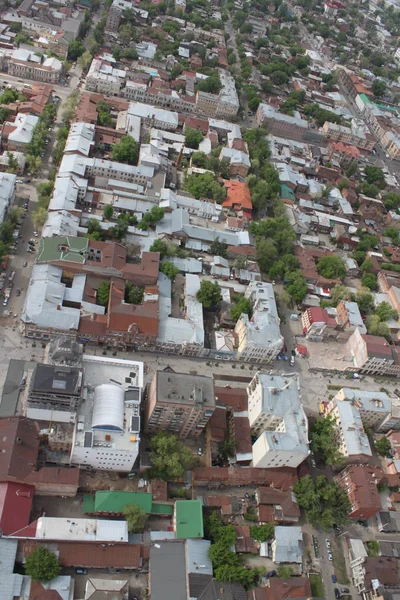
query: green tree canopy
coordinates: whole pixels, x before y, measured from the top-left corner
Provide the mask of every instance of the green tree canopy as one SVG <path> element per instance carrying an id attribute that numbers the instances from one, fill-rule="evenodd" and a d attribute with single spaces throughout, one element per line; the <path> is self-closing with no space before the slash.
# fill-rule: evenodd
<path id="1" fill-rule="evenodd" d="M 380 439 L 375 442 L 375 447 L 378 454 L 385 457 L 385 456 L 389 456 L 389 452 L 391 448 L 391 444 L 387 437 L 383 436 Z"/>
<path id="2" fill-rule="evenodd" d="M 387 87 L 386 82 L 382 79 L 375 78 L 372 85 L 372 90 L 374 94 L 377 98 L 380 98 L 384 96 L 386 92 Z"/>
<path id="3" fill-rule="evenodd" d="M 287 565 L 282 565 L 278 567 L 277 572 L 278 576 L 283 579 L 287 579 L 293 576 L 294 572 L 293 568 L 291 566 Z"/>
<path id="4" fill-rule="evenodd" d="M 318 273 L 322 276 L 327 279 L 344 279 L 346 275 L 346 268 L 344 263 L 342 259 L 338 256 L 322 256 L 318 261 L 316 268 Z"/>
<path id="5" fill-rule="evenodd" d="M 109 306 L 108 305 L 110 290 L 110 283 L 107 281 L 102 281 L 99 286 L 97 293 L 96 302 L 100 305 L 105 307 Z"/>
<path id="6" fill-rule="evenodd" d="M 68 46 L 68 52 L 67 56 L 68 60 L 72 61 L 76 61 L 85 51 L 85 47 L 81 40 L 77 39 L 70 42 Z"/>
<path id="7" fill-rule="evenodd" d="M 201 131 L 198 130 L 190 127 L 186 127 L 185 130 L 185 145 L 189 148 L 197 150 L 201 141 L 202 141 L 204 137 Z"/>
<path id="8" fill-rule="evenodd" d="M 336 434 L 335 419 L 329 415 L 326 418 L 318 417 L 312 427 L 310 435 L 311 441 L 311 449 L 314 453 L 324 463 L 330 465 L 335 465 L 343 462 L 343 457 L 340 453 L 336 441 Z"/>
<path id="9" fill-rule="evenodd" d="M 125 289 L 125 302 L 132 304 L 142 304 L 144 296 L 144 288 L 134 285 L 130 282 L 126 282 Z"/>
<path id="10" fill-rule="evenodd" d="M 235 301 L 232 305 L 231 310 L 231 316 L 233 321 L 237 322 L 242 314 L 250 315 L 252 310 L 252 304 L 249 299 L 242 296 Z"/>
<path id="11" fill-rule="evenodd" d="M 188 178 L 187 176 L 185 187 L 196 199 L 205 198 L 212 199 L 219 203 L 222 203 L 226 196 L 226 189 L 219 184 L 212 173 L 207 172 L 202 174 L 191 174 Z"/>
<path id="12" fill-rule="evenodd" d="M 360 311 L 362 315 L 366 315 L 374 309 L 374 298 L 368 289 L 363 289 L 358 291 L 356 297 L 356 301 L 358 305 Z"/>
<path id="13" fill-rule="evenodd" d="M 375 274 L 371 273 L 365 273 L 362 278 L 362 286 L 371 290 L 371 291 L 375 291 L 378 289 L 377 278 Z"/>
<path id="14" fill-rule="evenodd" d="M 165 275 L 171 280 L 175 279 L 175 278 L 179 272 L 179 268 L 177 267 L 172 263 L 168 261 L 167 261 L 160 263 L 160 271 Z"/>
<path id="15" fill-rule="evenodd" d="M 308 290 L 306 281 L 304 277 L 299 270 L 294 272 L 286 275 L 288 282 L 287 287 L 287 291 L 294 301 L 298 303 L 302 302 L 306 295 Z"/>
<path id="16" fill-rule="evenodd" d="M 163 258 L 167 253 L 167 244 L 163 241 L 159 239 L 156 239 L 151 246 L 150 249 L 151 252 L 159 252 L 160 254 L 160 258 Z"/>
<path id="17" fill-rule="evenodd" d="M 398 319 L 398 314 L 396 310 L 392 308 L 392 307 L 388 302 L 384 301 L 385 302 L 382 302 L 377 306 L 375 310 L 375 314 L 379 316 L 379 317 L 382 322 L 387 321 L 391 319 Z"/>
<path id="18" fill-rule="evenodd" d="M 112 205 L 108 204 L 104 207 L 104 209 L 103 214 L 105 219 L 109 220 L 112 218 L 113 214 L 113 209 Z"/>
<path id="19" fill-rule="evenodd" d="M 61 568 L 54 553 L 49 551 L 45 546 L 39 544 L 26 559 L 25 564 L 25 570 L 26 574 L 32 577 L 35 581 L 46 582 L 58 576 L 61 570 Z"/>
<path id="20" fill-rule="evenodd" d="M 138 160 L 139 153 L 137 143 L 132 137 L 128 136 L 122 136 L 119 143 L 113 146 L 112 155 L 112 159 L 117 162 L 126 163 L 132 165 L 136 165 Z"/>
<path id="21" fill-rule="evenodd" d="M 250 534 L 253 539 L 259 542 L 265 542 L 273 537 L 275 528 L 273 523 L 265 523 L 261 525 L 250 526 Z"/>
<path id="22" fill-rule="evenodd" d="M 219 256 L 225 258 L 227 258 L 227 250 L 228 246 L 225 242 L 221 242 L 218 237 L 211 243 L 209 252 L 214 256 Z"/>
<path id="23" fill-rule="evenodd" d="M 128 531 L 131 533 L 138 533 L 142 531 L 144 527 L 147 520 L 147 513 L 137 505 L 133 504 L 124 506 L 122 513 L 127 521 L 128 527 Z"/>
<path id="24" fill-rule="evenodd" d="M 195 459 L 188 447 L 175 436 L 165 431 L 159 431 L 150 441 L 151 454 L 150 455 L 152 466 L 149 474 L 154 478 L 159 478 L 168 481 L 173 481 L 181 478 L 186 470 L 190 470 L 195 465 Z"/>
<path id="25" fill-rule="evenodd" d="M 332 288 L 331 293 L 331 303 L 334 308 L 342 301 L 354 301 L 354 294 L 350 290 L 350 289 L 343 285 L 339 284 Z"/>
<path id="26" fill-rule="evenodd" d="M 325 530 L 331 528 L 334 524 L 343 525 L 348 521 L 348 517 L 351 507 L 345 491 L 335 481 L 329 482 L 325 476 L 318 476 L 315 481 L 308 475 L 301 478 L 294 488 L 298 504 L 305 510 L 309 522 L 314 526 L 318 526 Z"/>
<path id="27" fill-rule="evenodd" d="M 217 307 L 220 303 L 222 299 L 221 290 L 217 281 L 213 282 L 205 280 L 201 280 L 200 288 L 196 295 L 198 301 L 202 304 L 204 308 L 213 309 Z"/>

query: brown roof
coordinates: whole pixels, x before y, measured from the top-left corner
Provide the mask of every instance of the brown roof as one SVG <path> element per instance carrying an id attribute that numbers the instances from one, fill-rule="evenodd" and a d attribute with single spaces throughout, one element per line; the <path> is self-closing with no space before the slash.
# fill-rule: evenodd
<path id="1" fill-rule="evenodd" d="M 248 416 L 239 414 L 233 417 L 233 424 L 234 434 L 236 445 L 236 454 L 248 454 L 252 453 L 252 447 L 250 426 Z"/>
<path id="2" fill-rule="evenodd" d="M 215 409 L 213 414 L 208 421 L 208 425 L 212 441 L 220 443 L 226 438 L 227 428 L 227 424 L 226 420 L 227 414 L 225 408 L 219 407 L 217 406 Z"/>
<path id="3" fill-rule="evenodd" d="M 36 469 L 39 446 L 39 438 L 38 429 L 36 423 L 28 418 L 19 417 L 0 418 L 0 450 L 1 454 L 0 467 L 0 481 L 25 481 L 30 473 Z"/>
<path id="4" fill-rule="evenodd" d="M 235 548 L 236 552 L 250 553 L 254 554 L 258 554 L 258 546 L 254 539 L 250 535 L 250 526 L 235 526 L 237 536 L 236 539 Z"/>
<path id="5" fill-rule="evenodd" d="M 111 566 L 114 568 L 138 568 L 141 564 L 141 545 L 129 544 L 123 544 L 109 545 L 94 543 L 89 543 L 57 542 L 60 565 L 67 567 L 77 567 L 108 568 Z M 19 549 L 27 557 L 39 544 L 35 541 L 27 540 L 20 543 Z"/>
<path id="6" fill-rule="evenodd" d="M 335 479 L 343 486 L 347 494 L 349 500 L 352 506 L 352 511 L 368 511 L 369 513 L 373 510 L 377 512 L 382 509 L 379 493 L 377 487 L 377 483 L 382 480 L 384 476 L 382 471 L 379 467 L 375 467 L 367 465 L 355 465 L 346 467 Z"/>
<path id="7" fill-rule="evenodd" d="M 290 579 L 270 578 L 268 582 L 269 587 L 255 588 L 252 595 L 250 600 L 279 600 L 295 598 L 311 598 L 311 591 L 310 580 L 306 577 L 291 577 Z"/>
<path id="8" fill-rule="evenodd" d="M 110 290 L 109 307 L 108 329 L 114 331 L 129 331 L 136 327 L 138 333 L 151 336 L 157 336 L 159 321 L 158 317 L 159 309 L 159 304 L 158 300 L 149 300 L 137 305 L 124 302 L 125 290 L 125 281 L 112 277 Z"/>
<path id="9" fill-rule="evenodd" d="M 396 558 L 379 556 L 375 558 L 367 558 L 364 563 L 365 575 L 365 581 L 366 589 L 371 589 L 372 587 L 371 580 L 378 579 L 382 586 L 391 586 L 398 585 L 400 581 L 398 573 L 398 567 Z"/>
<path id="10" fill-rule="evenodd" d="M 258 508 L 258 518 L 259 522 L 263 523 L 267 523 L 274 522 L 275 520 L 275 512 L 273 506 L 263 505 L 259 505 Z"/>
<path id="11" fill-rule="evenodd" d="M 153 285 L 157 283 L 159 270 L 160 254 L 157 252 L 143 252 L 140 264 L 132 263 L 127 263 L 122 270 L 124 277 L 136 285 Z"/>
<path id="12" fill-rule="evenodd" d="M 248 398 L 246 388 L 232 387 L 228 385 L 226 386 L 215 386 L 214 389 L 216 400 L 219 404 L 229 406 L 234 409 L 240 411 L 247 411 L 248 405 Z"/>
<path id="13" fill-rule="evenodd" d="M 40 484 L 48 484 L 71 485 L 79 486 L 79 477 L 80 471 L 78 468 L 62 467 L 42 467 L 39 471 L 30 473 L 25 481 L 34 485 Z"/>
<path id="14" fill-rule="evenodd" d="M 245 468 L 225 467 L 221 468 L 217 467 L 196 467 L 193 471 L 193 477 L 196 483 L 209 483 L 215 482 L 227 484 L 234 486 L 250 484 L 259 485 L 269 485 L 277 489 L 286 490 L 292 489 L 295 484 L 298 480 L 297 474 L 295 469 L 287 468 L 266 469 L 264 468 Z"/>
<path id="15" fill-rule="evenodd" d="M 370 357 L 383 358 L 392 357 L 392 349 L 390 345 L 385 338 L 378 336 L 370 335 L 366 334 L 361 336 L 365 342 L 369 358 Z"/>
<path id="16" fill-rule="evenodd" d="M 283 517 L 300 517 L 300 510 L 298 504 L 293 500 L 291 491 L 284 492 L 270 487 L 259 487 L 257 491 L 259 505 L 266 505 L 280 506 L 282 510 L 277 510 L 277 518 L 280 512 Z"/>
<path id="17" fill-rule="evenodd" d="M 245 256 L 256 256 L 256 249 L 252 246 L 248 245 L 250 246 L 228 246 L 227 251 L 228 253 Z"/>
<path id="18" fill-rule="evenodd" d="M 45 589 L 40 582 L 34 581 L 32 578 L 30 590 L 29 600 L 62 600 L 62 598 L 56 590 Z"/>
<path id="19" fill-rule="evenodd" d="M 158 480 L 152 480 L 151 483 L 151 489 L 153 500 L 154 501 L 166 501 L 168 497 L 168 490 L 167 492 L 168 485 L 166 481 Z"/>

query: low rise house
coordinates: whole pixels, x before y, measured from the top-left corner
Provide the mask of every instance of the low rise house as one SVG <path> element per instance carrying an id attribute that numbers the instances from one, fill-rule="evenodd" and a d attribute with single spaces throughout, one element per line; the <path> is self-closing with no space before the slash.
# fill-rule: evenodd
<path id="1" fill-rule="evenodd" d="M 249 593 L 248 600 L 280 600 L 296 598 L 311 598 L 312 596 L 310 581 L 309 577 L 292 577 L 288 579 L 282 579 L 278 577 L 268 578 L 266 586 L 264 587 L 252 589 Z"/>
<path id="2" fill-rule="evenodd" d="M 344 339 L 344 336 L 349 337 L 355 330 L 358 327 L 361 334 L 364 335 L 367 333 L 367 329 L 362 319 L 358 305 L 356 302 L 345 301 L 341 301 L 336 308 L 337 317 L 336 318 L 337 322 L 342 330 L 339 338 Z"/>
<path id="3" fill-rule="evenodd" d="M 348 517 L 356 520 L 360 519 L 367 520 L 380 511 L 382 508 L 377 485 L 383 478 L 383 471 L 378 467 L 373 467 L 369 465 L 353 465 L 348 467 L 334 478 L 345 491 L 351 505 L 351 510 Z"/>
<path id="4" fill-rule="evenodd" d="M 255 494 L 256 498 L 258 514 L 258 520 L 260 523 L 275 522 L 283 524 L 286 523 L 297 523 L 300 517 L 300 510 L 295 497 L 292 491 L 283 491 L 269 487 L 258 487 Z"/>
<path id="5" fill-rule="evenodd" d="M 303 538 L 301 526 L 293 526 L 289 527 L 281 526 L 277 526 L 274 533 L 275 535 L 271 545 L 272 551 L 272 560 L 276 563 L 296 563 L 301 565 L 303 561 Z"/>
<path id="6" fill-rule="evenodd" d="M 7 121 L 3 124 L 1 136 L 2 147 L 9 151 L 20 151 L 24 152 L 31 141 L 34 129 L 40 120 L 38 116 L 22 113 L 18 113 L 16 116 L 14 121 Z"/>
<path id="7" fill-rule="evenodd" d="M 335 338 L 338 336 L 337 323 L 335 318 L 329 314 L 325 308 L 317 307 L 312 307 L 306 309 L 302 315 L 301 318 L 304 334 L 307 339 L 309 338 L 313 341 L 319 341 L 328 338 Z"/>
<path id="8" fill-rule="evenodd" d="M 287 467 L 297 467 L 305 460 L 309 453 L 308 443 L 308 422 L 300 398 L 297 379 L 293 377 L 288 379 L 278 376 L 272 376 L 256 373 L 248 387 L 248 409 L 249 419 L 252 435 L 258 437 L 253 446 L 253 466 L 266 468 Z"/>
<path id="9" fill-rule="evenodd" d="M 175 503 L 175 510 L 173 524 L 177 539 L 204 538 L 202 506 L 201 500 L 177 500 Z"/>
<path id="10" fill-rule="evenodd" d="M 18 47 L 10 58 L 8 64 L 8 73 L 15 77 L 47 83 L 53 84 L 59 81 L 63 70 L 63 66 L 61 61 L 54 57 L 50 57 L 38 54 Z"/>

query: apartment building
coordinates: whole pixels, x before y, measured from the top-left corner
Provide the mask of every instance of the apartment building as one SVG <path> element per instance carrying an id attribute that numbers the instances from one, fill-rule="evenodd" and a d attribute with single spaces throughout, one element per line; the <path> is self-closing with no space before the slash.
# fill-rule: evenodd
<path id="1" fill-rule="evenodd" d="M 182 440 L 188 437 L 197 437 L 203 431 L 215 409 L 214 383 L 212 377 L 200 376 L 170 372 L 157 371 L 154 376 L 147 392 L 145 412 L 145 429 L 151 433 L 162 430 L 177 434 Z"/>
<path id="2" fill-rule="evenodd" d="M 6 216 L 8 209 L 13 203 L 15 199 L 16 187 L 16 175 L 8 173 L 0 173 L 0 223 L 2 223 Z"/>
<path id="3" fill-rule="evenodd" d="M 361 334 L 358 327 L 347 341 L 347 352 L 351 355 L 354 367 L 361 373 L 383 375 L 390 375 L 396 377 L 400 377 L 400 356 L 398 348 L 389 344 L 384 337 Z"/>
<path id="4" fill-rule="evenodd" d="M 303 332 L 306 338 L 315 341 L 321 341 L 327 338 L 336 338 L 338 335 L 338 326 L 335 318 L 329 314 L 326 309 L 319 307 L 312 307 L 305 310 L 301 317 Z"/>
<path id="5" fill-rule="evenodd" d="M 251 320 L 247 314 L 242 314 L 235 327 L 235 333 L 237 337 L 238 353 L 238 358 L 247 361 L 254 361 L 260 363 L 268 363 L 274 360 L 283 348 L 284 341 L 279 328 L 280 323 L 272 284 L 259 282 L 251 282 L 246 290 L 245 295 L 253 304 L 253 312 Z"/>
<path id="6" fill-rule="evenodd" d="M 258 437 L 253 446 L 253 466 L 266 468 L 289 467 L 296 468 L 305 460 L 309 453 L 308 428 L 308 421 L 301 402 L 297 377 L 286 378 L 279 376 L 273 376 L 257 373 L 253 378 L 247 389 L 248 395 L 248 416 L 252 435 Z"/>
<path id="7" fill-rule="evenodd" d="M 54 57 L 50 57 L 40 55 L 28 50 L 22 49 L 16 49 L 10 58 L 8 64 L 8 74 L 18 78 L 32 80 L 52 84 L 57 83 L 60 79 L 63 69 L 61 61 Z"/>
<path id="8" fill-rule="evenodd" d="M 127 2 L 126 0 L 113 0 L 108 12 L 106 24 L 105 31 L 109 33 L 117 33 L 120 25 L 124 10 L 133 10 L 137 16 L 140 21 L 144 22 L 148 19 L 148 13 L 146 10 L 133 6 L 131 2 Z"/>
<path id="9" fill-rule="evenodd" d="M 341 301 L 336 308 L 336 320 L 341 329 L 341 340 L 344 336 L 349 337 L 358 327 L 362 335 L 367 334 L 367 329 L 362 319 L 357 302 Z"/>
<path id="10" fill-rule="evenodd" d="M 378 431 L 388 418 L 391 412 L 391 400 L 385 392 L 378 392 L 366 391 L 358 389 L 343 388 L 333 397 L 333 402 L 350 402 L 359 412 L 363 425 Z"/>
<path id="11" fill-rule="evenodd" d="M 359 410 L 351 402 L 331 401 L 328 406 L 325 416 L 330 415 L 335 419 L 336 435 L 336 441 L 339 452 L 342 454 L 348 464 L 367 464 L 371 459 L 372 453 L 367 434 L 365 432 Z"/>
<path id="12" fill-rule="evenodd" d="M 322 128 L 323 134 L 329 139 L 336 142 L 340 142 L 351 145 L 370 152 L 374 149 L 375 144 L 375 140 L 371 134 L 366 131 L 363 122 L 356 122 L 353 118 L 352 126 L 351 128 L 342 126 L 335 123 L 325 122 Z"/>
<path id="13" fill-rule="evenodd" d="M 196 95 L 196 107 L 198 111 L 208 116 L 218 118 L 228 118 L 236 115 L 239 109 L 239 100 L 235 85 L 235 81 L 228 71 L 220 70 L 218 71 L 222 88 L 218 94 L 213 94 L 201 91 L 198 91 Z"/>
<path id="14" fill-rule="evenodd" d="M 169 130 L 173 131 L 177 129 L 179 124 L 178 113 L 158 108 L 147 104 L 137 103 L 134 102 L 129 104 L 128 113 L 128 119 L 130 116 L 139 117 L 142 121 L 142 122 L 148 126 L 164 130 Z"/>
<path id="15" fill-rule="evenodd" d="M 39 117 L 30 114 L 22 113 L 18 113 L 13 121 L 7 121 L 3 123 L 1 134 L 1 144 L 4 149 L 8 151 L 26 151 L 27 145 L 31 142 L 34 129 L 39 121 Z"/>
<path id="16" fill-rule="evenodd" d="M 346 493 L 351 506 L 351 510 L 348 516 L 353 519 L 363 519 L 367 520 L 381 510 L 382 508 L 377 485 L 383 478 L 383 472 L 379 467 L 375 467 L 368 465 L 352 465 L 347 467 L 339 474 L 335 478 L 339 485 L 343 488 Z"/>
<path id="17" fill-rule="evenodd" d="M 297 116 L 289 116 L 279 112 L 276 108 L 268 104 L 261 103 L 258 108 L 256 114 L 256 123 L 258 127 L 262 126 L 265 122 L 267 124 L 269 133 L 279 137 L 291 139 L 302 138 L 308 129 L 308 122 L 305 120 Z"/>
<path id="18" fill-rule="evenodd" d="M 86 78 L 86 90 L 110 96 L 114 96 L 119 95 L 121 89 L 125 83 L 126 77 L 126 71 L 115 68 L 100 58 L 93 58 L 89 71 Z"/>
<path id="19" fill-rule="evenodd" d="M 195 97 L 182 95 L 173 90 L 160 90 L 151 86 L 149 87 L 144 83 L 132 81 L 127 81 L 124 89 L 123 90 L 123 96 L 130 101 L 140 102 L 160 107 L 166 109 L 174 110 L 180 112 L 187 112 L 192 113 L 196 111 L 196 104 Z"/>

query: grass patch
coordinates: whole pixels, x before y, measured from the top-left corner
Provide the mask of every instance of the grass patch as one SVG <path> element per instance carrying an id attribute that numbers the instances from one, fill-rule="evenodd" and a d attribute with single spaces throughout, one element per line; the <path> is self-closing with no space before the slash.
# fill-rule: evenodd
<path id="1" fill-rule="evenodd" d="M 324 588 L 323 584 L 322 579 L 319 575 L 314 574 L 310 574 L 309 578 L 311 587 L 311 592 L 313 597 L 320 598 L 324 598 L 325 594 L 324 593 Z"/>
<path id="2" fill-rule="evenodd" d="M 347 575 L 346 565 L 344 556 L 342 550 L 336 546 L 334 549 L 332 546 L 332 551 L 334 571 L 337 577 L 337 581 L 341 584 L 349 584 L 350 582 Z"/>

